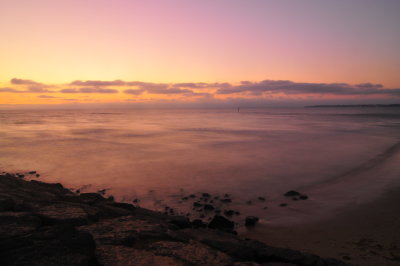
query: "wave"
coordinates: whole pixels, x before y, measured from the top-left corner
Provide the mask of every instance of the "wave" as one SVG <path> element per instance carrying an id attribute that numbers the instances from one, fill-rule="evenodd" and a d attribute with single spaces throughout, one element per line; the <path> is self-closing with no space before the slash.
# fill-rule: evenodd
<path id="1" fill-rule="evenodd" d="M 395 155 L 400 152 L 400 140 L 394 144 L 381 153 L 374 157 L 353 168 L 338 175 L 320 182 L 314 185 L 329 184 L 336 183 L 341 181 L 350 177 L 358 176 L 379 166 L 380 166 L 391 158 Z"/>

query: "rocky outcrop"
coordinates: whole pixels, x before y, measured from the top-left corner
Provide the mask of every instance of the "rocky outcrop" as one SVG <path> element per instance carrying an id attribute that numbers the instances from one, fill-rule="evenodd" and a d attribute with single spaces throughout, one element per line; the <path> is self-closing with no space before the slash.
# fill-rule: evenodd
<path id="1" fill-rule="evenodd" d="M 182 216 L 172 216 L 137 207 L 126 203 L 119 203 L 95 193 L 76 194 L 65 188 L 60 184 L 50 184 L 37 181 L 28 181 L 19 176 L 3 173 L 0 177 L 0 265 L 164 265 L 306 265 L 347 265 L 339 260 L 327 259 L 293 250 L 271 247 L 257 241 L 243 239 L 233 234 L 234 223 L 222 216 L 215 216 L 208 225 L 199 220 L 192 221 Z M 206 198 L 210 196 L 205 193 L 202 197 Z"/>

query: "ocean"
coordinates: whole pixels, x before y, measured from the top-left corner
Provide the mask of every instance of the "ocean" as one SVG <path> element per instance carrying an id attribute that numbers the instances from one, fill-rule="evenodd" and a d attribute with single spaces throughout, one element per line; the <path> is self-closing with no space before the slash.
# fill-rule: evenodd
<path id="1" fill-rule="evenodd" d="M 193 204 L 204 192 L 211 195 L 206 201 L 221 211 L 232 210 L 241 213 L 230 217 L 240 224 L 246 215 L 255 215 L 261 218 L 260 222 L 275 224 L 304 222 L 329 216 L 349 205 L 361 204 L 378 196 L 400 181 L 400 108 L 355 108 L 296 108 L 236 109 L 120 109 L 102 110 L 98 109 L 70 110 L 0 110 L 0 171 L 25 173 L 33 170 L 40 173 L 39 181 L 58 182 L 69 188 L 83 192 L 95 192 L 106 188 L 106 196 L 114 196 L 116 200 L 131 202 L 136 199 L 138 205 L 163 212 L 168 207 L 173 208 L 175 214 L 187 215 L 191 218 L 209 219 L 215 212 L 203 212 L 193 209 Z M 289 190 L 295 190 L 308 196 L 308 200 L 295 200 L 282 195 Z M 233 202 L 224 203 L 219 200 L 226 196 Z M 194 193 L 195 198 L 185 198 Z M 27 178 L 37 179 L 29 174 Z"/>

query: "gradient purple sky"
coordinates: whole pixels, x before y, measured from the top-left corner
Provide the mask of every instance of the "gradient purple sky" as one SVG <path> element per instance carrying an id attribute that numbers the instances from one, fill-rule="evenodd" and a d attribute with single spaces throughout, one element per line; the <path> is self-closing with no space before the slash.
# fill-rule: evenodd
<path id="1" fill-rule="evenodd" d="M 209 0 L 195 1 L 181 0 L 145 1 L 123 0 L 108 1 L 102 0 L 24 0 L 1 0 L 0 5 L 0 90 L 0 103 L 45 103 L 58 98 L 57 103 L 63 102 L 60 90 L 75 80 L 117 80 L 175 84 L 181 82 L 229 83 L 238 86 L 241 81 L 290 80 L 297 84 L 331 84 L 335 83 L 358 84 L 363 83 L 382 84 L 383 89 L 400 89 L 400 0 L 317 0 Z M 55 89 L 54 94 L 33 95 L 29 88 L 10 82 L 13 78 L 37 81 Z M 97 101 L 114 101 L 126 100 L 133 95 L 122 91 L 131 88 L 111 88 L 119 91 L 118 96 L 96 89 L 90 96 Z M 147 91 L 143 94 L 136 94 L 138 98 L 144 97 L 158 99 L 160 95 Z M 208 94 L 215 95 L 216 90 L 207 90 Z M 83 97 L 76 95 L 75 100 L 80 101 Z M 259 98 L 263 96 L 253 94 L 252 97 Z M 243 97 L 240 93 L 234 97 Z M 190 99 L 194 95 L 185 95 Z M 288 95 L 283 91 L 281 96 Z M 221 92 L 218 97 L 224 98 Z M 395 97 L 391 94 L 384 97 Z"/>

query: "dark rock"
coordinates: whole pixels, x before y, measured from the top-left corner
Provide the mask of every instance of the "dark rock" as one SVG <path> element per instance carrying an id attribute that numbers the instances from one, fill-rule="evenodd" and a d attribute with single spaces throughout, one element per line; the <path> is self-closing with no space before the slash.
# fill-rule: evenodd
<path id="1" fill-rule="evenodd" d="M 184 228 L 188 228 L 192 227 L 192 224 L 188 218 L 184 216 L 173 216 L 168 219 L 170 219 L 169 222 L 183 229 Z"/>
<path id="2" fill-rule="evenodd" d="M 252 200 L 248 200 L 246 203 L 246 204 L 251 205 L 252 204 Z"/>
<path id="3" fill-rule="evenodd" d="M 99 190 L 98 193 L 102 195 L 105 195 L 106 191 L 106 189 L 101 189 L 103 190 Z"/>
<path id="4" fill-rule="evenodd" d="M 78 198 L 87 204 L 93 204 L 99 202 L 103 202 L 107 200 L 104 197 L 97 193 L 81 193 Z"/>
<path id="5" fill-rule="evenodd" d="M 204 210 L 209 211 L 211 211 L 215 209 L 214 206 L 213 206 L 210 204 L 205 204 L 204 206 Z"/>
<path id="6" fill-rule="evenodd" d="M 285 203 L 281 203 L 280 205 L 281 207 L 285 207 L 289 204 Z"/>
<path id="7" fill-rule="evenodd" d="M 257 198 L 261 201 L 265 201 L 265 197 L 261 197 L 261 196 Z"/>
<path id="8" fill-rule="evenodd" d="M 15 203 L 13 199 L 9 198 L 4 198 L 6 199 L 0 199 L 0 212 L 9 211 L 13 211 L 15 206 Z"/>
<path id="9" fill-rule="evenodd" d="M 193 207 L 198 208 L 198 207 L 202 207 L 204 205 L 198 202 L 194 202 L 193 205 Z"/>
<path id="10" fill-rule="evenodd" d="M 110 195 L 107 199 L 109 201 L 114 201 L 115 200 L 114 196 Z"/>
<path id="11" fill-rule="evenodd" d="M 193 198 L 197 197 L 193 194 L 189 195 L 190 198 Z"/>
<path id="12" fill-rule="evenodd" d="M 300 193 L 296 191 L 292 190 L 289 191 L 284 194 L 284 196 L 289 197 L 300 196 Z"/>
<path id="13" fill-rule="evenodd" d="M 207 227 L 207 224 L 203 222 L 203 221 L 199 219 L 196 219 L 192 221 L 192 227 L 195 228 L 203 228 Z"/>
<path id="14" fill-rule="evenodd" d="M 36 174 L 36 171 L 30 171 L 27 173 L 31 175 Z"/>
<path id="15" fill-rule="evenodd" d="M 229 231 L 233 230 L 234 226 L 234 223 L 231 221 L 222 216 L 218 215 L 215 215 L 214 217 L 208 225 L 209 228 L 222 230 L 226 231 L 225 230 Z"/>
<path id="16" fill-rule="evenodd" d="M 245 220 L 245 226 L 256 226 L 254 225 L 258 222 L 259 218 L 255 216 L 247 216 Z"/>
<path id="17" fill-rule="evenodd" d="M 202 193 L 202 196 L 205 198 L 209 198 L 211 195 L 208 193 Z"/>
<path id="18" fill-rule="evenodd" d="M 55 265 L 59 266 L 76 265 L 84 266 L 85 265 L 96 265 L 95 250 L 95 244 L 91 235 L 85 232 L 79 232 L 71 226 L 65 225 L 61 226 L 55 226 L 42 228 L 28 235 L 19 237 L 4 241 L 0 241 L 0 265 Z"/>
<path id="19" fill-rule="evenodd" d="M 226 198 L 219 200 L 224 203 L 230 203 L 233 201 L 229 198 Z"/>
<path id="20" fill-rule="evenodd" d="M 113 202 L 111 205 L 111 206 L 121 208 L 128 210 L 131 210 L 132 211 L 136 209 L 136 207 L 131 204 L 127 203 L 117 202 Z"/>
<path id="21" fill-rule="evenodd" d="M 36 174 L 37 179 L 39 176 L 40 178 L 40 174 Z"/>
<path id="22" fill-rule="evenodd" d="M 236 213 L 235 212 L 234 210 L 225 210 L 224 213 L 224 215 L 228 216 L 232 216 Z"/>
<path id="23" fill-rule="evenodd" d="M 141 202 L 139 201 L 141 200 L 137 198 L 135 199 L 131 202 L 137 203 Z"/>
<path id="24" fill-rule="evenodd" d="M 307 200 L 308 198 L 308 196 L 303 194 L 298 197 L 302 200 Z"/>

